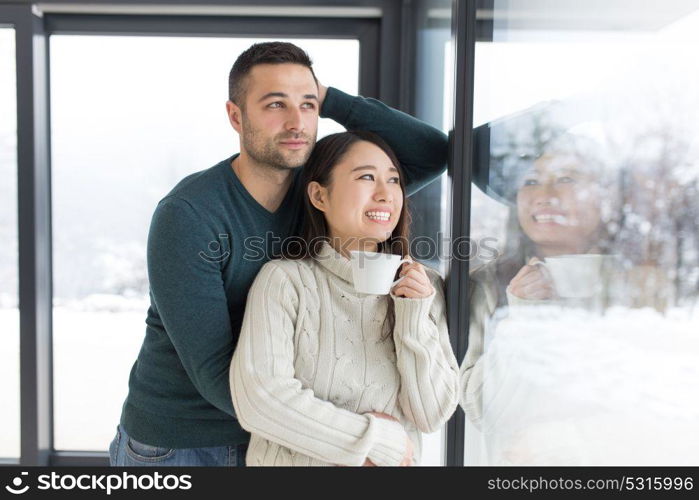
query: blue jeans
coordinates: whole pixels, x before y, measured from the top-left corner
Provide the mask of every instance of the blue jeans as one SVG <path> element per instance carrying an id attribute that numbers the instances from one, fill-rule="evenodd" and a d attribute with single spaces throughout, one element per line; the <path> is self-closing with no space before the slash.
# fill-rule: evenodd
<path id="1" fill-rule="evenodd" d="M 245 443 L 235 446 L 226 446 L 176 449 L 153 446 L 136 441 L 128 435 L 123 427 L 119 424 L 115 437 L 109 446 L 110 466 L 124 466 L 128 467 L 137 466 L 215 466 L 241 467 L 245 466 L 245 455 L 249 444 Z"/>

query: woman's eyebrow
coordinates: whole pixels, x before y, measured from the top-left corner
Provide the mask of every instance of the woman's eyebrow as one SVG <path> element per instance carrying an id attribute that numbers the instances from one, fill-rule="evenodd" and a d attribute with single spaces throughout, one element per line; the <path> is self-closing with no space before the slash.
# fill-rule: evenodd
<path id="1" fill-rule="evenodd" d="M 552 174 L 557 175 L 569 175 L 573 174 L 578 175 L 582 175 L 585 173 L 584 172 L 574 167 L 566 166 L 563 166 L 559 167 L 552 170 Z"/>
<path id="2" fill-rule="evenodd" d="M 352 169 L 351 172 L 357 171 L 360 170 L 377 170 L 376 166 L 370 165 L 362 165 L 364 166 L 359 166 Z M 394 172 L 398 172 L 397 168 L 395 167 L 391 167 L 390 166 L 389 171 Z"/>

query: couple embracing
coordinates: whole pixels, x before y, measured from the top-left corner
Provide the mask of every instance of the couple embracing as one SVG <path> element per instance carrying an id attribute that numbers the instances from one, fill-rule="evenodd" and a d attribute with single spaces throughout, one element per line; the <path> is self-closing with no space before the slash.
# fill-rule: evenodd
<path id="1" fill-rule="evenodd" d="M 411 260 L 400 267 L 401 280 L 386 294 L 364 294 L 354 286 L 350 251 L 385 253 L 409 258 L 407 197 L 439 176 L 445 169 L 448 139 L 439 131 L 376 100 L 350 96 L 318 83 L 306 52 L 290 43 L 271 42 L 253 45 L 238 58 L 230 72 L 227 111 L 230 123 L 240 136 L 240 153 L 182 180 L 157 206 L 148 237 L 148 267 L 151 295 L 145 340 L 129 377 L 129 391 L 110 451 L 110 463 L 121 466 L 150 465 L 281 465 L 394 466 L 419 464 L 421 432 L 434 432 L 448 420 L 458 403 L 458 366 L 449 344 L 443 282 L 437 272 Z M 333 119 L 349 130 L 315 142 L 319 115 Z M 251 238 L 263 242 L 263 258 L 245 251 Z"/>

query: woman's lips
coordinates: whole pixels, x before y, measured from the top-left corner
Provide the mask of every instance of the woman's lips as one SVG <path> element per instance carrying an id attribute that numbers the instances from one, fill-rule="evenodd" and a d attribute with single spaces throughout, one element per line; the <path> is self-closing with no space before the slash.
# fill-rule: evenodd
<path id="1" fill-rule="evenodd" d="M 391 212 L 378 210 L 374 210 L 372 211 L 368 211 L 364 214 L 367 219 L 372 222 L 383 225 L 389 224 L 391 221 Z"/>
<path id="2" fill-rule="evenodd" d="M 531 215 L 535 223 L 540 224 L 548 224 L 567 225 L 567 218 L 564 214 L 560 213 L 539 213 Z"/>

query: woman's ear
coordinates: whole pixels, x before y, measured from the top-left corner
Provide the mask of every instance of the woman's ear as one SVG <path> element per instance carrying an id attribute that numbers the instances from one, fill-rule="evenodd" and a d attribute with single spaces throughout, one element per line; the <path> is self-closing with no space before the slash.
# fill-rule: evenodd
<path id="1" fill-rule="evenodd" d="M 313 205 L 316 208 L 322 212 L 325 212 L 327 203 L 327 188 L 323 187 L 321 184 L 316 181 L 313 181 L 308 184 L 307 191 L 310 201 Z"/>

